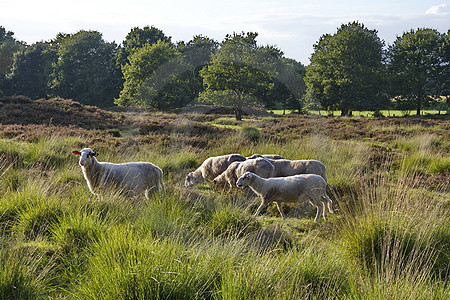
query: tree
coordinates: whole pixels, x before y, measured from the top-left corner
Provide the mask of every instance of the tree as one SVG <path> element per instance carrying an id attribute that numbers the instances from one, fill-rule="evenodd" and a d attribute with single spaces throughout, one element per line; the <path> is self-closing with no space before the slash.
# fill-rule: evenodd
<path id="1" fill-rule="evenodd" d="M 389 60 L 389 71 L 392 83 L 391 94 L 396 100 L 398 107 L 404 109 L 410 109 L 415 108 L 418 116 L 424 106 L 432 101 L 434 97 L 438 96 L 441 91 L 440 76 L 442 60 L 440 56 L 439 49 L 442 39 L 440 33 L 433 29 L 422 28 L 415 30 L 411 30 L 398 37 L 393 44 L 389 48 L 388 56 Z"/>
<path id="2" fill-rule="evenodd" d="M 267 61 L 261 48 L 257 46 L 256 39 L 258 34 L 249 32 L 239 34 L 227 35 L 219 48 L 213 56 L 210 65 L 204 67 L 200 72 L 202 78 L 206 89 L 200 96 L 200 101 L 209 102 L 220 105 L 228 105 L 232 106 L 237 120 L 242 120 L 241 111 L 244 106 L 258 103 L 256 96 L 261 95 L 263 90 L 272 87 L 273 69 L 272 60 Z"/>
<path id="3" fill-rule="evenodd" d="M 177 44 L 177 48 L 181 53 L 184 63 L 192 68 L 185 76 L 189 75 L 194 76 L 188 80 L 193 85 L 188 88 L 191 95 L 191 100 L 198 97 L 200 93 L 204 91 L 203 81 L 200 75 L 200 71 L 206 66 L 210 64 L 212 55 L 214 54 L 218 47 L 218 43 L 214 40 L 207 37 L 201 35 L 193 36 L 193 39 L 186 43 L 185 42 L 181 42 Z"/>
<path id="4" fill-rule="evenodd" d="M 183 106 L 192 100 L 196 93 L 194 86 L 199 84 L 191 81 L 195 80 L 195 74 L 193 74 L 193 68 L 184 58 L 174 45 L 165 41 L 160 41 L 152 45 L 148 44 L 137 50 L 130 55 L 129 62 L 123 68 L 123 72 L 125 80 L 124 87 L 115 103 L 125 106 L 131 105 L 161 109 L 169 109 Z"/>
<path id="5" fill-rule="evenodd" d="M 383 108 L 389 103 L 385 90 L 383 58 L 383 43 L 377 35 L 377 31 L 367 29 L 364 25 L 356 22 L 341 25 L 334 35 L 324 34 L 315 45 L 310 64 L 306 70 L 305 80 L 311 96 L 319 101 L 322 107 L 331 110 L 341 110 L 343 115 L 348 115 L 354 110 L 377 110 Z"/>
<path id="6" fill-rule="evenodd" d="M 214 54 L 218 47 L 218 43 L 214 40 L 204 36 L 200 35 L 195 35 L 193 39 L 186 43 L 184 42 L 180 42 L 177 44 L 177 48 L 183 55 L 188 63 L 193 66 L 198 72 L 205 66 L 209 64 L 211 60 L 211 56 Z"/>
<path id="7" fill-rule="evenodd" d="M 4 27 L 0 26 L 0 96 L 4 94 L 8 94 L 12 93 L 11 89 L 10 82 L 7 78 L 7 76 L 10 72 L 14 57 L 14 54 L 20 50 L 25 47 L 25 43 L 18 41 L 14 38 L 14 33 L 10 31 L 6 31 Z"/>
<path id="8" fill-rule="evenodd" d="M 58 50 L 58 59 L 54 66 L 53 72 L 51 76 L 52 80 L 51 88 L 53 96 L 59 96 L 76 100 L 84 104 L 104 106 L 108 106 L 112 105 L 115 97 L 117 97 L 122 82 L 121 79 L 120 69 L 116 68 L 116 57 L 117 45 L 114 43 L 109 43 L 104 41 L 101 34 L 96 31 L 79 31 L 78 33 L 67 35 L 60 35 L 58 39 L 55 43 L 59 45 Z"/>
<path id="9" fill-rule="evenodd" d="M 450 30 L 448 30 L 446 34 L 443 35 L 442 42 L 439 49 L 441 58 L 442 59 L 441 64 L 440 80 L 441 84 L 441 95 L 446 97 L 447 107 L 447 111 L 450 107 Z"/>
<path id="10" fill-rule="evenodd" d="M 304 66 L 301 63 L 289 58 L 284 58 L 282 53 L 280 50 L 280 55 L 273 58 L 276 62 L 275 73 L 273 80 L 273 88 L 265 90 L 262 99 L 262 101 L 266 107 L 271 109 L 280 108 L 293 110 L 297 110 L 300 114 L 303 108 L 303 103 L 302 98 L 305 91 L 305 84 L 303 80 L 306 71 Z"/>
<path id="11" fill-rule="evenodd" d="M 160 41 L 171 42 L 171 38 L 166 36 L 163 31 L 153 26 L 145 26 L 144 28 L 134 27 L 127 35 L 125 39 L 122 43 L 122 47 L 118 51 L 117 59 L 120 65 L 125 65 L 128 61 L 128 57 L 135 51 L 145 45 L 152 45 Z"/>
<path id="12" fill-rule="evenodd" d="M 57 53 L 56 49 L 47 43 L 40 42 L 28 47 L 16 53 L 9 78 L 11 82 L 12 88 L 15 94 L 19 94 L 27 96 L 33 99 L 46 97 L 49 92 L 49 87 L 50 75 L 52 72 L 52 65 L 57 61 Z"/>
<path id="13" fill-rule="evenodd" d="M 0 26 L 0 76 L 4 76 L 8 74 L 13 62 L 13 58 L 14 54 L 20 50 L 25 47 L 25 43 L 18 41 L 14 38 L 14 33 L 10 31 L 6 31 L 5 27 Z"/>

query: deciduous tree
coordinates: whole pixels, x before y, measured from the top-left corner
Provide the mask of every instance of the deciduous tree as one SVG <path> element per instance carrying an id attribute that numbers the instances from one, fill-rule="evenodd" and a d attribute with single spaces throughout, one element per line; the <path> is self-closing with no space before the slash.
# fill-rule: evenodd
<path id="1" fill-rule="evenodd" d="M 130 32 L 127 35 L 125 39 L 122 43 L 122 47 L 119 48 L 117 58 L 119 64 L 122 65 L 126 64 L 128 61 L 128 57 L 136 50 L 146 45 L 152 45 L 160 41 L 171 42 L 171 38 L 165 35 L 163 31 L 153 26 L 146 26 L 142 28 L 136 27 L 132 28 Z"/>
<path id="2" fill-rule="evenodd" d="M 307 67 L 305 79 L 310 95 L 319 101 L 323 108 L 331 110 L 341 110 L 343 115 L 351 114 L 352 110 L 376 110 L 384 108 L 389 103 L 385 90 L 383 58 L 383 43 L 378 36 L 376 30 L 370 30 L 358 22 L 342 24 L 335 35 L 326 34 L 320 37 L 319 41 L 314 46 L 314 52 L 311 58 L 311 64 Z"/>
<path id="3" fill-rule="evenodd" d="M 5 27 L 0 26 L 0 76 L 4 76 L 8 74 L 12 65 L 13 61 L 14 54 L 25 47 L 25 43 L 19 41 L 14 38 L 14 33 L 10 31 L 6 31 Z"/>
<path id="4" fill-rule="evenodd" d="M 148 44 L 137 50 L 132 53 L 129 58 L 129 62 L 123 68 L 123 72 L 125 80 L 124 87 L 116 101 L 117 104 L 125 106 L 130 105 L 146 107 L 150 107 L 158 109 L 169 109 L 183 106 L 192 101 L 196 94 L 196 87 L 199 84 L 195 80 L 194 68 L 188 63 L 174 45 L 165 41 L 160 41 L 152 45 Z"/>
<path id="5" fill-rule="evenodd" d="M 50 75 L 52 72 L 52 66 L 57 60 L 57 53 L 56 49 L 47 43 L 40 42 L 27 47 L 16 54 L 9 78 L 11 82 L 12 89 L 15 94 L 19 94 L 27 96 L 33 99 L 42 98 L 46 97 L 49 93 Z"/>
<path id="6" fill-rule="evenodd" d="M 14 58 L 14 54 L 19 51 L 25 47 L 25 43 L 19 41 L 14 38 L 14 33 L 11 31 L 7 31 L 4 27 L 0 26 L 0 96 L 13 93 L 10 80 L 7 79 L 7 75 L 10 73 L 11 67 L 13 63 Z"/>
<path id="7" fill-rule="evenodd" d="M 54 65 L 51 89 L 53 95 L 76 100 L 84 104 L 104 106 L 112 105 L 119 92 L 121 83 L 121 77 L 120 70 L 116 68 L 116 57 L 117 45 L 114 43 L 105 42 L 99 32 L 95 31 L 79 31 L 78 33 L 67 35 L 60 35 L 57 42 L 58 46 L 58 60 Z"/>
<path id="8" fill-rule="evenodd" d="M 423 107 L 439 95 L 442 89 L 441 81 L 442 61 L 439 51 L 442 39 L 441 35 L 437 30 L 425 28 L 421 28 L 416 30 L 411 30 L 398 37 L 393 44 L 389 48 L 388 56 L 389 58 L 389 70 L 391 77 L 392 87 L 391 92 L 399 108 L 404 109 L 415 109 L 419 116 Z"/>
<path id="9" fill-rule="evenodd" d="M 227 35 L 217 51 L 212 57 L 211 64 L 203 68 L 200 73 L 206 88 L 202 94 L 201 92 L 200 100 L 220 105 L 229 105 L 233 107 L 237 121 L 241 119 L 241 111 L 243 107 L 252 104 L 258 103 L 257 95 L 262 93 L 262 90 L 273 87 L 271 70 L 273 71 L 272 61 L 267 62 L 262 52 L 256 42 L 257 33 L 248 32 L 239 34 Z"/>

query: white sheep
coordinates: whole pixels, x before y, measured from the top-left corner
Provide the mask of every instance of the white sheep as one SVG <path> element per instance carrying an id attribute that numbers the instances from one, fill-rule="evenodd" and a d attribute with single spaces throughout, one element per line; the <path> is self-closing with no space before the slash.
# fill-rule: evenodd
<path id="1" fill-rule="evenodd" d="M 85 148 L 80 151 L 73 151 L 73 153 L 80 156 L 79 162 L 85 179 L 91 192 L 94 194 L 100 189 L 112 186 L 132 197 L 134 197 L 143 193 L 148 200 L 150 194 L 164 189 L 163 178 L 163 172 L 159 167 L 147 162 L 132 162 L 116 164 L 107 162 L 98 162 L 96 158 L 97 153 L 89 148 Z"/>
<path id="2" fill-rule="evenodd" d="M 195 170 L 194 172 L 190 172 L 186 177 L 185 182 L 185 186 L 188 187 L 207 181 L 211 181 L 226 170 L 230 164 L 236 161 L 245 161 L 246 159 L 243 155 L 237 154 L 229 154 L 220 156 L 210 157 L 203 162 L 200 167 Z"/>
<path id="3" fill-rule="evenodd" d="M 258 158 L 254 159 L 249 159 L 245 161 L 238 162 L 234 162 L 221 174 L 212 181 L 217 184 L 223 184 L 228 183 L 231 192 L 233 187 L 235 187 L 238 179 L 242 175 L 247 172 L 251 172 L 256 174 L 264 178 L 274 177 L 275 169 L 272 163 L 268 160 L 264 158 Z"/>
<path id="4" fill-rule="evenodd" d="M 321 176 L 314 174 L 307 174 L 297 175 L 279 178 L 271 178 L 265 179 L 251 172 L 247 172 L 239 178 L 236 184 L 239 187 L 249 186 L 261 198 L 262 202 L 258 208 L 254 215 L 258 215 L 261 210 L 272 202 L 275 202 L 283 220 L 286 219 L 281 206 L 281 202 L 290 202 L 309 201 L 313 206 L 317 207 L 317 212 L 314 221 L 317 222 L 322 213 L 325 220 L 327 219 L 326 205 L 330 213 L 333 213 L 332 206 L 332 201 L 326 194 L 327 183 Z"/>
<path id="5" fill-rule="evenodd" d="M 285 159 L 284 157 L 279 155 L 273 154 L 263 154 L 265 155 L 258 154 L 254 154 L 251 156 L 247 157 L 247 159 L 263 158 L 272 159 Z"/>
<path id="6" fill-rule="evenodd" d="M 268 159 L 274 165 L 275 169 L 275 173 L 274 177 L 283 177 L 295 175 L 306 174 L 313 174 L 320 175 L 327 183 L 327 178 L 326 169 L 325 165 L 321 162 L 317 160 L 298 160 L 278 159 L 274 160 Z"/>

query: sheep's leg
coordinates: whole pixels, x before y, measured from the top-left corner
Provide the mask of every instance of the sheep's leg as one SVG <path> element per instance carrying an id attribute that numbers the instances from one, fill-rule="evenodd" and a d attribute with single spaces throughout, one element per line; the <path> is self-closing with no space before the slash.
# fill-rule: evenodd
<path id="1" fill-rule="evenodd" d="M 281 203 L 275 202 L 277 206 L 278 210 L 280 213 L 282 217 L 282 220 L 285 220 L 286 218 L 282 209 Z"/>
<path id="2" fill-rule="evenodd" d="M 257 216 L 261 210 L 264 206 L 264 203 L 261 203 L 261 204 L 257 209 L 254 215 L 255 216 Z"/>
<path id="3" fill-rule="evenodd" d="M 153 186 L 150 188 L 146 188 L 144 192 L 144 194 L 147 200 L 151 200 L 149 199 L 154 195 L 157 190 L 158 192 L 159 186 Z"/>
<path id="4" fill-rule="evenodd" d="M 328 209 L 330 213 L 334 213 L 333 209 L 332 208 L 332 200 L 326 195 L 321 198 L 324 199 L 327 205 Z"/>
<path id="5" fill-rule="evenodd" d="M 323 201 L 321 204 L 322 204 L 322 212 L 324 220 L 328 220 L 327 214 L 326 205 Z"/>
<path id="6" fill-rule="evenodd" d="M 261 204 L 256 211 L 254 215 L 255 216 L 257 216 L 263 208 L 269 204 L 269 202 L 267 202 L 263 199 L 262 198 L 262 202 Z"/>
<path id="7" fill-rule="evenodd" d="M 314 222 L 318 222 L 319 219 L 321 214 L 323 213 L 321 211 L 322 209 L 321 205 L 318 205 L 314 204 L 315 207 L 316 205 L 317 210 L 316 215 L 315 217 Z"/>

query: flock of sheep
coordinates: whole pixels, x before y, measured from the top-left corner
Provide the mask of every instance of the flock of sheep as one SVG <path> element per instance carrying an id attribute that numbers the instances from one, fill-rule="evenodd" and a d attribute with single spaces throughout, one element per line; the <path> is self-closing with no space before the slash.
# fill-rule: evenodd
<path id="1" fill-rule="evenodd" d="M 327 196 L 326 191 L 328 187 L 325 165 L 318 160 L 289 160 L 277 155 L 255 155 L 248 157 L 238 154 L 229 154 L 209 158 L 204 161 L 201 166 L 186 176 L 185 186 L 189 187 L 204 182 L 210 182 L 217 184 L 229 185 L 230 191 L 235 187 L 248 187 L 261 198 L 261 204 L 255 212 L 255 216 L 265 207 L 274 201 L 284 221 L 285 217 L 280 202 L 291 202 L 308 201 L 318 209 L 314 221 L 317 222 L 321 215 L 327 221 L 327 210 L 332 213 L 332 200 Z M 98 162 L 96 158 L 97 153 L 88 148 L 72 152 L 79 156 L 79 163 L 89 188 L 92 193 L 108 186 L 112 186 L 132 197 L 144 194 L 147 200 L 152 193 L 164 190 L 163 173 L 159 167 L 147 162 L 133 162 L 116 164 L 107 162 Z"/>

